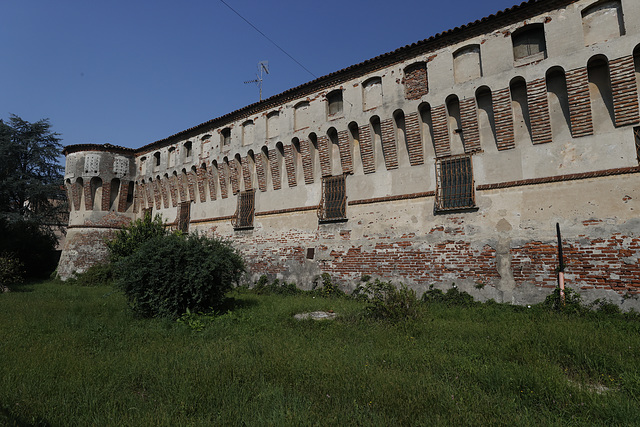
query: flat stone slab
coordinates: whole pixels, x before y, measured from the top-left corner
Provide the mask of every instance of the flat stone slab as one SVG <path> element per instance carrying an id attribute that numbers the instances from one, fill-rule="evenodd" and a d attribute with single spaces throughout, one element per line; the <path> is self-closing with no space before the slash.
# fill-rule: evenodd
<path id="1" fill-rule="evenodd" d="M 303 320 L 307 319 L 320 320 L 332 320 L 336 318 L 337 314 L 334 312 L 318 311 L 313 312 L 301 313 L 294 315 L 295 320 Z"/>

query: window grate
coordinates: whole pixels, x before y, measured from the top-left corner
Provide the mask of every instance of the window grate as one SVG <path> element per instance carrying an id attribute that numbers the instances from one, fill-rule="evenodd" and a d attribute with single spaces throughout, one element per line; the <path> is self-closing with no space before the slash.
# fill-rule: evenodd
<path id="1" fill-rule="evenodd" d="M 640 164 L 640 127 L 636 127 L 632 130 L 634 131 L 636 149 L 637 159 Z"/>
<path id="2" fill-rule="evenodd" d="M 232 225 L 236 230 L 253 228 L 253 222 L 255 210 L 255 190 L 249 190 L 247 191 L 243 191 L 238 194 L 238 204 L 236 212 L 232 221 Z"/>
<path id="3" fill-rule="evenodd" d="M 184 233 L 188 233 L 189 229 L 190 217 L 190 202 L 181 202 L 179 206 L 178 215 L 178 220 L 177 229 Z"/>
<path id="4" fill-rule="evenodd" d="M 318 216 L 321 221 L 333 221 L 346 220 L 346 195 L 345 176 L 343 175 L 336 176 L 324 177 L 322 181 L 322 198 L 318 210 Z"/>
<path id="5" fill-rule="evenodd" d="M 436 211 L 442 211 L 466 209 L 475 207 L 474 183 L 471 156 L 467 155 L 461 155 L 438 160 L 436 161 L 436 177 L 437 181 L 436 200 Z"/>

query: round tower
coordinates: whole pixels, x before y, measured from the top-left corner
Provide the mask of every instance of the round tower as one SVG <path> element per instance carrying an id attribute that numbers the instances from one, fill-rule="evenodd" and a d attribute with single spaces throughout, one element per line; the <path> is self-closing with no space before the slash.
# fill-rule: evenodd
<path id="1" fill-rule="evenodd" d="M 69 202 L 70 214 L 66 240 L 62 252 L 58 267 L 58 276 L 64 280 L 78 273 L 84 272 L 91 266 L 106 261 L 107 253 L 105 238 L 112 236 L 114 232 L 130 222 L 134 217 L 134 185 L 136 168 L 133 150 L 108 144 L 81 144 L 64 147 L 63 153 L 66 157 L 65 174 L 65 186 Z"/>

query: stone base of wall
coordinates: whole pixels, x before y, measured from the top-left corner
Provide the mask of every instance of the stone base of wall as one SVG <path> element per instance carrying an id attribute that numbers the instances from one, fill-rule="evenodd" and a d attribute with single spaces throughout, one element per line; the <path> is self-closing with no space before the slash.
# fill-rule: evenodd
<path id="1" fill-rule="evenodd" d="M 57 276 L 63 280 L 74 277 L 76 274 L 85 272 L 91 266 L 106 262 L 108 257 L 108 251 L 104 241 L 113 236 L 116 230 L 108 228 L 70 228 L 67 233 L 65 244 L 62 252 L 57 271 Z"/>

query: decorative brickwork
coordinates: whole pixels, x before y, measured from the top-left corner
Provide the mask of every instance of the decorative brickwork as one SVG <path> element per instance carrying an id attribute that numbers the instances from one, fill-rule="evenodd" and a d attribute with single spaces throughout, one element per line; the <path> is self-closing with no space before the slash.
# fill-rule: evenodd
<path id="1" fill-rule="evenodd" d="M 70 200 L 72 200 L 72 205 L 76 210 L 80 210 L 81 208 L 81 193 L 82 189 L 76 184 L 70 184 L 72 185 L 66 187 L 70 188 L 71 196 Z"/>
<path id="2" fill-rule="evenodd" d="M 262 151 L 256 155 L 256 170 L 258 185 L 259 190 L 263 192 L 267 191 L 267 177 L 268 159 Z"/>
<path id="3" fill-rule="evenodd" d="M 182 202 L 189 201 L 188 196 L 188 189 L 187 174 L 184 172 L 179 174 L 178 179 L 178 183 L 180 202 Z"/>
<path id="4" fill-rule="evenodd" d="M 269 149 L 269 155 L 270 161 L 272 182 L 274 190 L 279 190 L 281 187 L 281 177 L 279 155 L 276 148 L 272 148 L 274 149 Z"/>
<path id="5" fill-rule="evenodd" d="M 209 190 L 210 200 L 214 201 L 217 200 L 217 188 L 216 182 L 217 180 L 218 168 L 211 163 L 211 167 L 207 171 L 206 177 L 208 181 L 208 186 Z"/>
<path id="6" fill-rule="evenodd" d="M 160 180 L 157 179 L 152 182 L 153 186 L 153 190 L 155 205 L 155 209 L 159 210 L 162 209 L 162 199 L 161 188 L 161 184 Z"/>
<path id="7" fill-rule="evenodd" d="M 237 194 L 240 190 L 239 185 L 240 166 L 235 158 L 229 161 L 229 170 L 231 187 L 233 195 Z"/>
<path id="8" fill-rule="evenodd" d="M 310 141 L 306 140 L 301 140 L 300 143 L 300 148 L 302 160 L 304 178 L 305 184 L 312 184 L 314 180 L 313 177 L 313 164 L 311 156 L 310 145 Z"/>
<path id="9" fill-rule="evenodd" d="M 552 132 L 550 119 L 546 79 L 542 78 L 527 83 L 527 101 L 530 118 L 532 138 L 533 144 L 552 143 Z"/>
<path id="10" fill-rule="evenodd" d="M 640 121 L 638 98 L 638 90 L 635 73 L 634 59 L 631 55 L 609 61 L 611 83 L 613 99 L 616 126 L 622 126 L 634 124 Z"/>
<path id="11" fill-rule="evenodd" d="M 467 98 L 460 101 L 460 114 L 461 118 L 465 153 L 473 153 L 481 150 L 476 102 L 475 98 Z"/>
<path id="12" fill-rule="evenodd" d="M 567 89 L 571 122 L 571 132 L 574 137 L 579 137 L 593 134 L 593 127 L 591 109 L 589 85 L 587 67 L 580 68 L 566 72 Z"/>
<path id="13" fill-rule="evenodd" d="M 224 199 L 228 197 L 228 190 L 227 183 L 228 169 L 226 163 L 221 163 L 223 164 L 219 164 L 218 172 L 218 176 L 220 185 L 221 198 Z"/>
<path id="14" fill-rule="evenodd" d="M 511 100 L 510 88 L 506 88 L 493 92 L 493 103 L 494 117 L 496 129 L 497 150 L 505 150 L 515 148 L 515 138 Z"/>
<path id="15" fill-rule="evenodd" d="M 371 126 L 369 124 L 359 127 L 359 141 L 361 158 L 363 166 L 364 174 L 375 173 L 375 164 L 373 144 L 371 136 Z"/>
<path id="16" fill-rule="evenodd" d="M 201 167 L 197 168 L 197 181 L 198 193 L 201 204 L 206 202 L 206 194 L 205 183 L 207 179 L 207 170 Z"/>
<path id="17" fill-rule="evenodd" d="M 436 157 L 445 157 L 451 155 L 450 140 L 446 109 L 445 105 L 441 105 L 436 107 L 432 108 L 432 118 L 434 138 L 434 142 Z"/>
<path id="18" fill-rule="evenodd" d="M 177 207 L 179 200 L 179 193 L 178 186 L 179 184 L 177 175 L 172 175 L 169 179 L 169 183 L 170 193 L 171 203 L 172 207 Z"/>
<path id="19" fill-rule="evenodd" d="M 393 121 L 392 119 L 388 119 L 381 121 L 381 130 L 382 148 L 386 169 L 391 170 L 398 168 L 397 145 L 395 135 L 395 131 Z"/>
<path id="20" fill-rule="evenodd" d="M 320 162 L 321 173 L 323 177 L 330 176 L 332 175 L 332 170 L 331 163 L 332 159 L 330 158 L 329 149 L 329 141 L 327 136 L 322 135 L 317 138 L 318 154 Z M 334 161 L 338 161 L 335 158 Z"/>
<path id="21" fill-rule="evenodd" d="M 252 180 L 250 160 L 248 155 L 242 158 L 242 168 L 244 183 L 244 188 L 245 190 L 249 190 L 253 189 L 253 184 Z"/>
<path id="22" fill-rule="evenodd" d="M 285 166 L 287 174 L 287 178 L 289 187 L 295 187 L 297 183 L 296 182 L 296 178 L 295 163 L 293 146 L 290 144 L 283 147 L 284 149 L 284 154 Z"/>
<path id="23" fill-rule="evenodd" d="M 424 162 L 424 154 L 420 129 L 420 122 L 418 114 L 416 112 L 405 115 L 405 134 L 407 147 L 408 149 L 410 165 L 413 166 L 422 165 Z"/>
<path id="24" fill-rule="evenodd" d="M 168 180 L 163 178 L 159 183 L 161 194 L 164 209 L 169 208 L 170 202 L 169 198 L 168 189 L 169 183 L 167 182 Z"/>
<path id="25" fill-rule="evenodd" d="M 154 197 L 153 186 L 152 182 L 150 182 L 145 185 L 146 195 L 146 204 L 147 208 L 152 208 L 154 205 Z"/>
<path id="26" fill-rule="evenodd" d="M 85 206 L 85 210 L 92 210 L 93 208 L 93 196 L 91 190 L 91 186 L 90 182 L 88 182 L 83 186 L 84 196 Z"/>
<path id="27" fill-rule="evenodd" d="M 341 167 L 343 173 L 348 174 L 353 173 L 353 162 L 351 149 L 350 147 L 349 134 L 348 130 L 338 131 L 338 137 L 340 157 Z"/>
<path id="28" fill-rule="evenodd" d="M 104 183 L 103 181 L 102 189 L 101 210 L 104 211 L 109 211 L 110 209 L 111 186 L 111 183 L 108 182 Z"/>
<path id="29" fill-rule="evenodd" d="M 428 94 L 428 89 L 427 68 L 425 62 L 421 62 L 416 64 L 413 64 L 405 68 L 404 75 L 405 98 L 411 100 L 419 99 L 424 95 Z"/>

